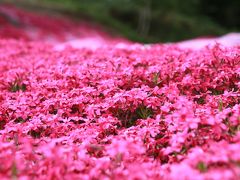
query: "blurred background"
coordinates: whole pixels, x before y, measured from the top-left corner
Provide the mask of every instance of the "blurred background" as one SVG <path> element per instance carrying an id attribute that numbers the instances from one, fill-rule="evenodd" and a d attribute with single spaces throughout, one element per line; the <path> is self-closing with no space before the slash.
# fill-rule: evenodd
<path id="1" fill-rule="evenodd" d="M 115 34 L 119 34 L 131 40 L 146 43 L 179 41 L 199 37 L 212 37 L 222 35 L 231 32 L 239 32 L 240 28 L 240 0 L 0 0 L 0 6 L 4 3 L 8 3 L 34 11 L 40 11 L 50 13 L 60 13 L 77 20 L 82 19 L 101 24 L 107 28 L 108 32 Z"/>

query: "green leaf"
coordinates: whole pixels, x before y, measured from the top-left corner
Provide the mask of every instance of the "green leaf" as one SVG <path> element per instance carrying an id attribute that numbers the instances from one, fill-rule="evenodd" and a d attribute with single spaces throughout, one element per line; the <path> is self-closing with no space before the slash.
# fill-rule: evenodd
<path id="1" fill-rule="evenodd" d="M 158 71 L 156 74 L 156 71 L 153 75 L 153 77 L 152 81 L 155 86 L 157 86 L 162 82 L 160 81 L 159 80 L 160 73 Z"/>
<path id="2" fill-rule="evenodd" d="M 197 164 L 197 169 L 201 172 L 206 172 L 208 169 L 207 165 L 203 162 L 202 161 Z"/>
<path id="3" fill-rule="evenodd" d="M 140 106 L 140 107 L 136 109 L 136 112 L 141 119 L 146 119 L 151 116 L 152 116 L 153 113 L 152 109 L 145 106 Z"/>
<path id="4" fill-rule="evenodd" d="M 221 98 L 218 103 L 218 107 L 219 111 L 223 111 L 223 103 Z"/>

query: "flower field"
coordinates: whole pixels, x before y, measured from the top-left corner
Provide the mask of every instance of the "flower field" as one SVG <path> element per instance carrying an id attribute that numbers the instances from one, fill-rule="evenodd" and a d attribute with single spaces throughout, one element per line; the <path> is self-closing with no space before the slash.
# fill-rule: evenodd
<path id="1" fill-rule="evenodd" d="M 186 43 L 173 43 L 149 45 L 137 44 L 120 37 L 112 36 L 96 25 L 91 25 L 85 22 L 78 23 L 56 17 L 46 19 L 45 16 L 22 11 L 12 7 L 2 6 L 0 10 L 6 17 L 0 15 L 0 179 L 118 179 L 194 179 L 198 180 L 205 179 L 213 180 L 228 179 L 240 179 L 240 41 L 226 44 L 215 43 L 211 41 L 210 45 L 196 48 Z"/>

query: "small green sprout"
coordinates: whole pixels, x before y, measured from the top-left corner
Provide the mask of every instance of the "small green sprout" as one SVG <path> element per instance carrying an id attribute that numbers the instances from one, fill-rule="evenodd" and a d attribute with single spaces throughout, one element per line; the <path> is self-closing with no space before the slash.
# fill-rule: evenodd
<path id="1" fill-rule="evenodd" d="M 153 77 L 152 81 L 155 86 L 157 86 L 163 81 L 159 81 L 160 73 L 161 72 L 155 72 L 154 74 L 153 72 Z"/>
<path id="2" fill-rule="evenodd" d="M 147 118 L 152 116 L 153 112 L 152 109 L 142 105 L 136 109 L 136 112 L 141 119 L 147 119 Z"/>
<path id="3" fill-rule="evenodd" d="M 197 168 L 201 173 L 202 171 L 202 173 L 207 171 L 208 169 L 207 165 L 203 162 L 202 161 L 197 164 Z"/>
<path id="4" fill-rule="evenodd" d="M 219 111 L 223 111 L 223 103 L 221 98 L 218 103 L 218 109 Z"/>
<path id="5" fill-rule="evenodd" d="M 121 122 L 121 126 L 124 127 L 128 128 L 135 125 L 137 120 L 140 119 L 147 119 L 147 118 L 152 116 L 153 115 L 153 111 L 152 109 L 147 107 L 143 105 L 141 105 L 134 111 L 118 109 L 113 110 L 113 115 L 118 118 Z"/>
<path id="6" fill-rule="evenodd" d="M 20 91 L 20 90 L 24 92 L 25 90 L 26 92 L 26 88 L 27 89 L 25 84 L 23 82 L 22 84 L 22 79 L 21 78 L 17 78 L 11 83 L 9 83 L 9 87 L 10 85 L 9 89 L 11 92 L 15 92 Z"/>

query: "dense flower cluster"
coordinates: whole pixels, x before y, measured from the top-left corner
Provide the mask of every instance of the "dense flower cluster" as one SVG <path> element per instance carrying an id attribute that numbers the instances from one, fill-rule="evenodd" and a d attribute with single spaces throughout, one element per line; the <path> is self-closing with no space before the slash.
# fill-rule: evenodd
<path id="1" fill-rule="evenodd" d="M 119 44 L 94 49 L 88 48 L 75 49 L 67 46 L 61 50 L 54 45 L 43 42 L 7 39 L 0 39 L 0 179 L 14 178 L 25 179 L 196 179 L 240 179 L 240 46 L 228 47 L 218 44 L 195 50 L 180 47 L 174 44 L 153 45 L 149 46 L 136 44 L 127 45 Z"/>

